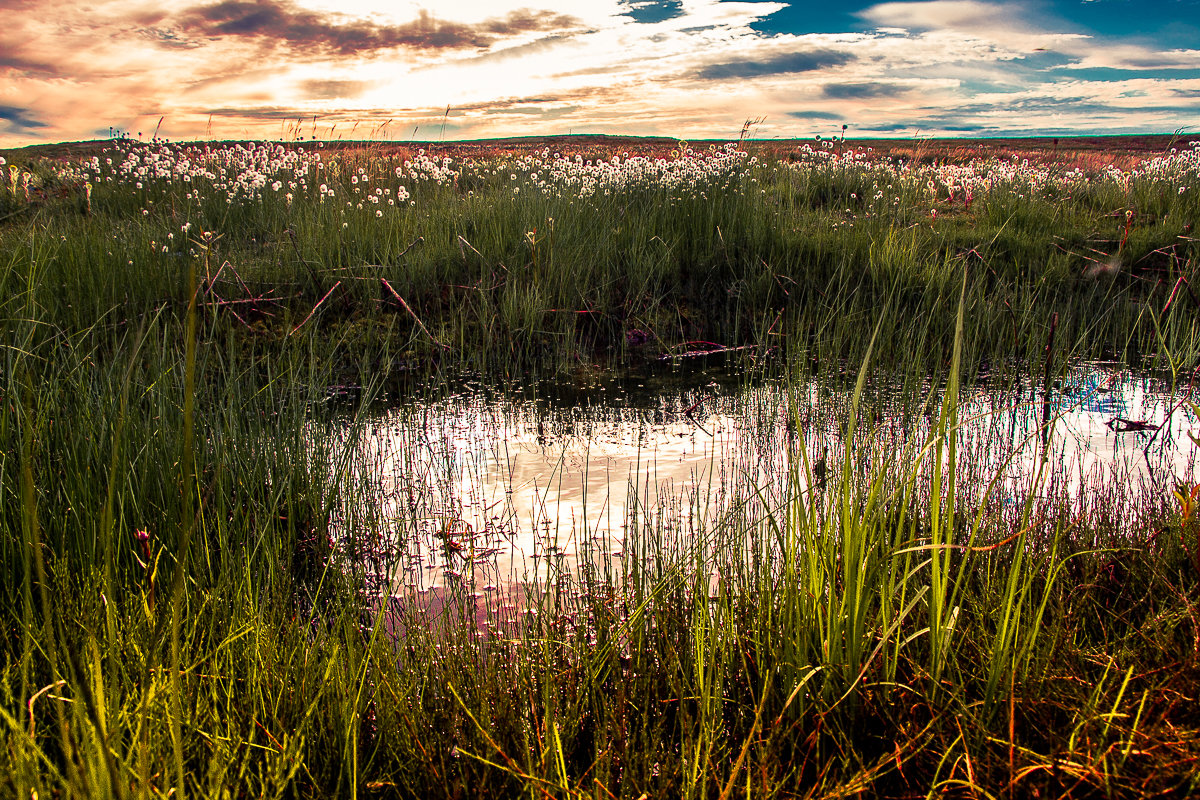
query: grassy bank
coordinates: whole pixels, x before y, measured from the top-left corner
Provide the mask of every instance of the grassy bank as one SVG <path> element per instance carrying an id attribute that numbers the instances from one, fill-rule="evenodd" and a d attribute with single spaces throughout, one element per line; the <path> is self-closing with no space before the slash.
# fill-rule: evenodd
<path id="1" fill-rule="evenodd" d="M 692 151 L 681 145 L 670 158 L 630 157 L 596 161 L 544 152 L 519 157 L 491 156 L 457 162 L 423 153 L 390 155 L 367 148 L 331 155 L 318 148 L 262 145 L 211 148 L 120 143 L 69 169 L 45 164 L 12 170 L 3 208 L 3 251 L 17 273 L 28 273 L 36 259 L 48 316 L 75 330 L 108 318 L 137 318 L 169 302 L 177 314 L 185 301 L 185 274 L 203 234 L 211 234 L 212 269 L 201 277 L 205 302 L 228 335 L 272 346 L 303 321 L 371 359 L 384 336 L 421 366 L 444 361 L 489 370 L 539 366 L 557 369 L 640 350 L 653 354 L 688 348 L 687 343 L 821 345 L 858 363 L 868 330 L 882 316 L 884 353 L 894 353 L 919 319 L 924 337 L 907 355 L 940 367 L 946 360 L 961 275 L 968 274 L 966 343 L 973 360 L 1040 353 L 1054 313 L 1060 336 L 1088 352 L 1136 358 L 1168 341 L 1174 353 L 1196 353 L 1189 313 L 1163 313 L 1173 292 L 1190 313 L 1197 301 L 1175 284 L 1195 271 L 1200 156 L 1190 148 L 1143 162 L 1132 170 L 1100 169 L 1093 172 L 1012 158 L 959 164 L 876 158 L 870 152 L 821 146 L 794 151 L 788 160 L 763 160 L 731 147 Z"/>
<path id="2" fill-rule="evenodd" d="M 1197 524 L 1192 487 L 1131 519 L 1113 502 L 1038 504 L 1031 493 L 1014 522 L 957 485 L 957 386 L 980 366 L 1052 376 L 1078 354 L 1155 355 L 1184 391 L 1198 355 L 1193 296 L 1197 166 L 1186 152 L 1129 173 L 1086 175 L 1013 163 L 920 166 L 813 150 L 793 165 L 728 150 L 602 165 L 545 156 L 458 164 L 362 151 L 332 159 L 267 146 L 211 153 L 123 146 L 83 165 L 11 164 L 0 208 L 0 555 L 4 659 L 0 660 L 0 794 L 18 796 L 590 796 L 1010 796 L 1135 796 L 1194 793 L 1200 749 Z M 796 448 L 783 489 L 749 501 L 681 543 L 650 515 L 631 526 L 620 580 L 583 577 L 522 599 L 536 613 L 476 626 L 468 580 L 441 599 L 444 615 L 404 601 L 378 616 L 358 553 L 375 545 L 383 522 L 369 512 L 375 489 L 348 467 L 354 446 L 328 420 L 331 399 L 352 385 L 351 419 L 401 373 L 437 383 L 454 370 L 515 375 L 713 347 L 781 347 L 790 369 L 842 373 L 841 364 L 878 363 L 929 404 L 933 434 L 864 463 L 834 458 L 819 470 Z M 848 442 L 874 418 L 864 375 L 838 422 Z"/>

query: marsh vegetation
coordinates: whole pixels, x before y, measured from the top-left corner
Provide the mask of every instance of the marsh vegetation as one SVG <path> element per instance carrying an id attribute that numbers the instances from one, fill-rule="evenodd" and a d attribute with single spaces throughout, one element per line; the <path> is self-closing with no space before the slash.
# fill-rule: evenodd
<path id="1" fill-rule="evenodd" d="M 1200 214 L 1200 149 L 1188 145 L 1126 166 L 1089 170 L 1044 159 L 947 161 L 889 157 L 831 142 L 774 155 L 732 146 L 648 156 L 480 153 L 465 161 L 431 153 L 253 143 L 227 146 L 116 143 L 68 163 L 6 153 L 0 197 L 0 649 L 0 793 L 49 796 L 758 796 L 1134 796 L 1195 793 L 1200 746 L 1200 557 L 1194 380 L 1200 357 L 1194 225 Z"/>

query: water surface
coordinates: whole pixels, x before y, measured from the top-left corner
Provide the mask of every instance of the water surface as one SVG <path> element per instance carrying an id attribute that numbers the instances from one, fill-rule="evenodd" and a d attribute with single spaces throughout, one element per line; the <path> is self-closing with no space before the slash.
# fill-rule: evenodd
<path id="1" fill-rule="evenodd" d="M 882 470 L 902 476 L 917 462 L 928 476 L 937 457 L 936 431 L 947 431 L 939 386 L 890 387 L 886 376 L 873 376 L 859 404 L 856 435 L 847 440 L 854 381 L 749 379 L 737 370 L 686 363 L 669 372 L 640 376 L 579 378 L 507 394 L 468 384 L 454 394 L 430 400 L 410 399 L 367 420 L 357 452 L 359 473 L 374 490 L 371 513 L 381 537 L 393 594 L 461 589 L 477 597 L 509 596 L 514 588 L 581 573 L 617 580 L 636 554 L 625 552 L 638 531 L 649 531 L 659 545 L 712 535 L 725 524 L 754 525 L 798 495 L 803 503 L 829 503 L 841 480 L 862 483 Z M 1047 395 L 1039 378 L 963 390 L 957 411 L 955 472 L 959 507 L 1019 519 L 1033 505 L 1075 504 L 1081 514 L 1100 506 L 1132 529 L 1166 500 L 1178 483 L 1197 481 L 1196 446 L 1188 434 L 1200 434 L 1186 385 L 1172 387 L 1169 375 L 1135 373 L 1108 363 L 1083 363 L 1056 379 Z M 951 466 L 945 446 L 941 463 Z"/>

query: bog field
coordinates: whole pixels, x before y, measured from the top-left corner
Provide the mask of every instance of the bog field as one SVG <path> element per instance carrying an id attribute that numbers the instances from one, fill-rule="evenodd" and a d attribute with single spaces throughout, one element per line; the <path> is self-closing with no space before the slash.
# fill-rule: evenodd
<path id="1" fill-rule="evenodd" d="M 468 143 L 103 141 L 0 151 L 0 797 L 219 797 L 842 798 L 1186 797 L 1200 792 L 1200 240 L 1200 142 L 1170 136 L 1066 140 L 718 142 L 572 137 Z"/>

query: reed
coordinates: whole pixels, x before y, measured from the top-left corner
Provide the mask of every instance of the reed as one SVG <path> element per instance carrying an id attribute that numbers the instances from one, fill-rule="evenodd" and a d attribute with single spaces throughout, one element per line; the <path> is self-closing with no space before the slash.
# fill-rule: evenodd
<path id="1" fill-rule="evenodd" d="M 414 181 L 378 152 L 290 172 L 308 193 L 258 186 L 253 203 L 225 202 L 213 178 L 100 181 L 106 170 L 89 168 L 91 213 L 50 190 L 83 178 L 43 166 L 31 202 L 8 194 L 0 227 L 0 615 L 0 794 L 16 796 L 668 796 L 1025 795 L 1126 796 L 1196 793 L 1200 735 L 1188 698 L 1198 678 L 1194 490 L 1131 512 L 1122 486 L 1084 501 L 1054 491 L 1062 470 L 1049 460 L 1014 499 L 1018 514 L 998 512 L 999 470 L 987 472 L 980 442 L 965 438 L 964 387 L 1036 379 L 1045 399 L 1071 363 L 1098 353 L 1155 358 L 1183 397 L 1197 360 L 1196 316 L 1188 311 L 1195 242 L 1178 238 L 1177 223 L 1195 213 L 1194 195 L 1164 192 L 1162 175 L 1109 176 L 1064 196 L 1024 192 L 1024 177 L 929 212 L 928 175 L 814 156 L 808 169 L 704 155 L 604 193 L 604 171 L 588 197 L 536 188 L 555 160 L 475 163 L 438 182 L 432 158 Z M 414 438 L 430 426 L 401 390 L 451 394 L 465 371 L 505 386 L 608 359 L 615 364 L 709 346 L 783 349 L 770 367 L 788 397 L 786 425 L 772 404 L 750 410 L 755 457 L 727 464 L 689 511 L 634 494 L 622 558 L 589 549 L 578 572 L 555 560 L 514 599 L 518 618 L 477 609 L 478 583 L 466 569 L 436 600 L 380 601 L 375 584 L 436 517 L 442 551 L 454 551 L 454 508 L 437 507 L 428 482 L 450 481 L 437 465 L 404 462 L 403 505 L 388 515 L 380 475 L 361 460 L 370 417 L 387 401 Z M 416 202 L 384 218 L 344 204 L 365 171 L 371 190 L 404 186 Z M 1084 278 L 1088 245 L 1121 256 L 1115 274 Z M 877 437 L 885 419 L 909 433 L 899 441 Z M 830 403 L 809 396 L 814 370 Z"/>
<path id="2" fill-rule="evenodd" d="M 925 320 L 938 339 L 915 353 L 931 368 L 943 367 L 949 355 L 961 275 L 967 274 L 966 352 L 975 361 L 1004 359 L 1041 340 L 1052 312 L 1077 352 L 1136 359 L 1161 347 L 1145 306 L 1165 308 L 1181 277 L 1187 283 L 1163 331 L 1172 352 L 1193 356 L 1197 338 L 1186 311 L 1196 303 L 1194 290 L 1197 151 L 1189 148 L 1121 170 L 1106 166 L 1091 173 L 1014 158 L 920 165 L 858 151 L 806 150 L 796 162 L 760 160 L 738 149 L 677 150 L 673 159 L 634 157 L 591 161 L 543 152 L 521 157 L 486 157 L 457 162 L 422 152 L 403 157 L 372 148 L 334 155 L 315 148 L 258 145 L 221 148 L 117 143 L 94 158 L 65 168 L 33 161 L 35 203 L 12 194 L 2 245 L 20 271 L 28 270 L 29 236 L 56 243 L 43 277 L 60 289 L 46 313 L 72 327 L 85 328 L 106 316 L 137 317 L 167 302 L 184 303 L 179 276 L 198 255 L 194 240 L 205 230 L 221 237 L 211 247 L 212 273 L 201 277 L 211 321 L 239 338 L 278 338 L 304 320 L 368 348 L 387 330 L 404 337 L 413 358 L 436 362 L 442 343 L 454 343 L 458 363 L 563 369 L 576 362 L 624 356 L 632 330 L 643 333 L 657 353 L 693 340 L 806 347 L 816 335 L 842 344 L 843 358 L 861 362 L 866 331 L 880 317 Z M 897 353 L 892 324 L 881 332 L 881 353 Z M 85 183 L 89 213 L 77 212 Z"/>

